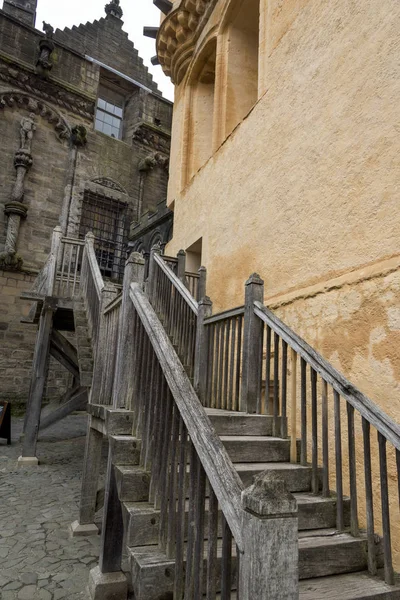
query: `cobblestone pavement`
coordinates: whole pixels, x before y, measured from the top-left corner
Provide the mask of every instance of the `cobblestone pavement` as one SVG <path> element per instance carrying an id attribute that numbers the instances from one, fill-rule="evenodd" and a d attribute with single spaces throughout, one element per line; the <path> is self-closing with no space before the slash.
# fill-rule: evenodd
<path id="1" fill-rule="evenodd" d="M 98 563 L 99 536 L 84 538 L 72 538 L 69 532 L 69 525 L 77 518 L 79 501 L 87 416 L 83 415 L 72 415 L 43 433 L 38 444 L 38 455 L 41 465 L 35 468 L 17 468 L 16 462 L 22 448 L 18 440 L 22 427 L 22 419 L 13 419 L 13 443 L 11 447 L 0 444 L 0 599 L 6 600 L 88 600 L 86 588 L 90 569 Z"/>

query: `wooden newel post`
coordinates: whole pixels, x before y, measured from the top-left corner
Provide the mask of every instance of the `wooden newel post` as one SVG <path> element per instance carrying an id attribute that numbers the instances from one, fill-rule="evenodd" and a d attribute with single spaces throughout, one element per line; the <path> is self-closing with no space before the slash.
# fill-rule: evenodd
<path id="1" fill-rule="evenodd" d="M 177 276 L 186 286 L 186 278 L 185 274 L 186 270 L 186 255 L 185 251 L 182 249 L 178 251 L 177 257 L 178 261 L 177 266 Z"/>
<path id="2" fill-rule="evenodd" d="M 205 295 L 199 302 L 196 337 L 195 359 L 194 374 L 194 387 L 201 401 L 205 399 L 208 375 L 208 348 L 209 328 L 204 325 L 204 320 L 212 314 L 212 301 Z"/>
<path id="3" fill-rule="evenodd" d="M 266 473 L 260 475 L 252 486 L 242 492 L 244 552 L 240 559 L 239 587 L 241 600 L 269 599 L 278 600 L 295 600 L 299 599 L 298 570 L 298 513 L 296 500 L 277 473 Z"/>
<path id="4" fill-rule="evenodd" d="M 126 264 L 124 274 L 122 303 L 119 318 L 119 322 L 116 365 L 113 392 L 113 404 L 114 408 L 119 408 L 123 407 L 128 408 L 127 404 L 130 398 L 129 387 L 131 380 L 129 376 L 132 367 L 134 346 L 136 342 L 133 327 L 133 306 L 129 294 L 130 286 L 132 282 L 136 282 L 142 285 L 144 283 L 145 269 L 145 261 L 143 257 L 140 253 L 134 252 L 130 254 Z"/>
<path id="5" fill-rule="evenodd" d="M 260 412 L 261 400 L 262 358 L 263 322 L 254 314 L 254 301 L 263 302 L 264 290 L 264 283 L 258 274 L 254 273 L 248 280 L 245 285 L 245 303 L 244 326 L 243 353 L 242 381 L 241 390 L 241 410 L 250 413 L 255 413 Z"/>
<path id="6" fill-rule="evenodd" d="M 205 267 L 201 266 L 198 271 L 199 276 L 198 287 L 197 296 L 197 300 L 199 301 L 206 296 L 206 289 L 207 271 Z"/>
<path id="7" fill-rule="evenodd" d="M 147 287 L 147 293 L 150 301 L 153 301 L 156 287 L 157 266 L 154 260 L 154 255 L 156 254 L 161 255 L 161 248 L 159 243 L 156 243 L 151 249 L 149 263 L 149 271 Z"/>

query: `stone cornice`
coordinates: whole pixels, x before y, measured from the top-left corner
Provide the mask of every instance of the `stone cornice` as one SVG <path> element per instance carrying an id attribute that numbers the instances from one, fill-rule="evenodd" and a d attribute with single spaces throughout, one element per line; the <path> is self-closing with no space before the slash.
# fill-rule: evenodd
<path id="1" fill-rule="evenodd" d="M 0 55 L 0 80 L 17 87 L 28 93 L 75 113 L 86 119 L 92 120 L 95 109 L 95 100 L 65 88 L 62 84 L 56 83 L 48 79 L 44 80 L 37 76 L 35 72 L 27 67 L 17 63 L 9 56 L 1 52 Z"/>
<path id="2" fill-rule="evenodd" d="M 186 72 L 194 52 L 195 45 L 207 21 L 218 0 L 181 0 L 174 4 L 174 9 L 166 17 L 160 26 L 157 37 L 156 45 L 157 49 L 157 56 L 165 74 L 170 77 L 173 83 L 178 84 L 181 82 Z"/>

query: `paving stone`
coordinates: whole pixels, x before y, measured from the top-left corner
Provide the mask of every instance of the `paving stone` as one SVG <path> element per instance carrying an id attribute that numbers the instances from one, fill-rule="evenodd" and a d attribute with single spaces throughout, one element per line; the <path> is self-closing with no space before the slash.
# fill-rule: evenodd
<path id="1" fill-rule="evenodd" d="M 87 587 L 90 569 L 98 560 L 100 536 L 95 539 L 78 539 L 69 537 L 69 526 L 78 516 L 83 458 L 85 440 L 82 435 L 86 427 L 86 416 L 80 415 L 70 417 L 47 431 L 39 438 L 38 449 L 41 466 L 34 470 L 20 470 L 16 468 L 16 461 L 21 452 L 21 447 L 18 442 L 2 447 L 0 474 L 2 478 L 2 502 L 0 510 L 0 517 L 7 526 L 0 534 L 0 559 L 2 559 L 0 580 L 1 600 L 87 600 Z M 13 435 L 17 441 L 22 425 L 22 420 L 14 420 Z M 106 466 L 105 453 L 102 467 L 104 475 Z"/>

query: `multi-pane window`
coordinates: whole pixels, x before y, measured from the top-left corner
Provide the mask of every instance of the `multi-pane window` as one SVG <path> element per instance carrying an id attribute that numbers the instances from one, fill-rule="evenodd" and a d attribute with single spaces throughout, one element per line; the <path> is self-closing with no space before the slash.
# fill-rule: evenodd
<path id="1" fill-rule="evenodd" d="M 101 197 L 88 191 L 85 191 L 83 202 L 79 236 L 82 240 L 88 232 L 92 232 L 95 237 L 95 251 L 100 270 L 103 276 L 118 281 L 122 281 L 126 256 L 125 239 L 126 239 L 127 211 L 127 207 L 125 204 L 112 199 Z"/>
<path id="2" fill-rule="evenodd" d="M 101 86 L 97 103 L 95 126 L 95 129 L 117 139 L 121 139 L 122 135 L 124 97 L 110 89 Z"/>

